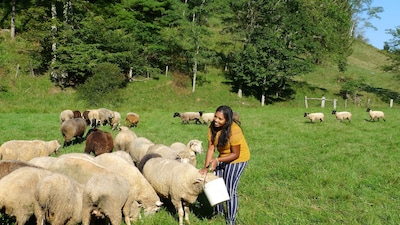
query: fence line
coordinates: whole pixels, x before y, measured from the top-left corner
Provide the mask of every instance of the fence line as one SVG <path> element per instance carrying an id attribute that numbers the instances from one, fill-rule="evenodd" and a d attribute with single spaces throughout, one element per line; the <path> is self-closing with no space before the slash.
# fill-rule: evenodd
<path id="1" fill-rule="evenodd" d="M 321 108 L 324 108 L 325 106 L 325 102 L 328 101 L 333 101 L 333 109 L 336 109 L 337 103 L 337 99 L 326 99 L 325 97 L 317 98 L 308 98 L 306 95 L 305 98 L 305 107 L 308 108 L 308 100 L 316 100 L 321 101 Z M 389 107 L 392 108 L 393 106 L 393 99 L 390 99 Z M 343 107 L 347 108 L 347 99 L 345 99 L 345 106 Z M 370 99 L 368 99 L 367 103 L 367 107 L 369 107 L 370 101 Z"/>

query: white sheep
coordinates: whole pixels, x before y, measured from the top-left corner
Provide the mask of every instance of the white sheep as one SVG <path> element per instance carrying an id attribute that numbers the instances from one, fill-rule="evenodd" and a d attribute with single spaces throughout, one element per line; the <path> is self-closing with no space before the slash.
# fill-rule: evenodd
<path id="1" fill-rule="evenodd" d="M 366 112 L 368 112 L 370 116 L 370 121 L 374 121 L 376 117 L 377 118 L 379 122 L 380 117 L 381 118 L 385 121 L 386 121 L 385 118 L 384 112 L 380 111 L 373 111 L 369 108 L 367 108 Z"/>
<path id="2" fill-rule="evenodd" d="M 182 122 L 182 124 L 188 124 L 189 122 L 194 120 L 195 122 L 195 124 L 201 124 L 200 118 L 201 118 L 200 112 L 185 112 L 183 113 L 175 112 L 173 116 L 174 118 L 176 117 L 180 117 Z"/>
<path id="3" fill-rule="evenodd" d="M 0 179 L 0 209 L 5 209 L 5 214 L 11 217 L 15 216 L 16 220 L 16 224 L 24 224 L 34 214 L 35 210 L 35 195 L 36 187 L 40 180 L 47 176 L 48 176 L 52 173 L 49 171 L 44 169 L 32 167 L 23 167 L 12 172 L 6 176 Z M 42 224 L 40 220 L 37 224 Z"/>
<path id="4" fill-rule="evenodd" d="M 61 125 L 64 121 L 74 118 L 74 114 L 72 110 L 68 109 L 67 110 L 63 110 L 60 114 L 60 123 Z"/>
<path id="5" fill-rule="evenodd" d="M 92 127 L 96 127 L 100 125 L 99 111 L 96 109 L 90 109 L 92 110 L 87 110 L 89 111 L 88 113 L 88 117 L 89 125 Z"/>
<path id="6" fill-rule="evenodd" d="M 203 121 L 204 124 L 207 124 L 208 122 L 212 122 L 214 118 L 214 113 L 201 113 L 201 117 Z"/>
<path id="7" fill-rule="evenodd" d="M 128 148 L 130 144 L 133 140 L 137 138 L 137 135 L 127 127 L 125 126 L 121 126 L 117 135 L 115 136 L 114 141 L 114 150 L 116 151 L 120 150 L 129 152 Z"/>
<path id="8" fill-rule="evenodd" d="M 110 120 L 110 125 L 112 129 L 113 130 L 117 130 L 121 123 L 121 116 L 119 112 L 115 111 L 111 111 L 112 117 Z"/>
<path id="9" fill-rule="evenodd" d="M 5 142 L 1 145 L 0 150 L 0 156 L 2 160 L 13 160 L 28 161 L 33 158 L 43 156 L 48 156 L 54 153 L 58 154 L 59 148 L 60 150 L 61 145 L 59 140 L 46 141 L 40 140 L 13 140 Z"/>
<path id="10" fill-rule="evenodd" d="M 109 219 L 111 225 L 120 225 L 122 218 L 121 211 L 125 219 L 125 224 L 131 224 L 129 216 L 130 210 L 133 200 L 129 198 L 129 191 L 130 187 L 126 179 L 116 173 L 110 172 L 105 174 L 96 174 L 91 177 L 86 184 L 83 192 L 82 211 L 82 225 L 89 225 L 92 215 L 102 218 Z"/>
<path id="11" fill-rule="evenodd" d="M 332 114 L 336 116 L 336 119 L 340 121 L 340 122 L 344 122 L 342 121 L 346 119 L 350 122 L 351 122 L 352 116 L 353 115 L 349 112 L 345 111 L 337 112 L 335 109 L 334 111 L 333 109 Z"/>
<path id="12" fill-rule="evenodd" d="M 324 120 L 324 114 L 319 112 L 317 113 L 309 113 L 305 112 L 304 114 L 304 118 L 305 117 L 309 118 L 311 123 L 313 123 L 315 121 L 319 120 L 321 122 L 325 121 Z"/>
<path id="13" fill-rule="evenodd" d="M 132 158 L 134 163 L 136 164 L 139 163 L 139 162 L 147 152 L 149 147 L 153 145 L 154 145 L 154 143 L 148 139 L 143 137 L 138 137 L 135 139 L 130 143 L 129 144 L 125 150 L 126 151 L 129 153 Z"/>
<path id="14" fill-rule="evenodd" d="M 202 154 L 203 150 L 202 143 L 203 142 L 195 139 L 194 140 L 190 140 L 186 145 L 180 142 L 175 142 L 170 145 L 171 148 L 176 150 L 179 151 L 179 155 L 181 159 L 189 158 L 187 157 L 188 155 L 190 159 L 189 163 L 193 165 L 194 166 L 196 166 L 196 155 L 198 154 Z M 184 156 L 185 154 L 186 156 L 186 157 Z"/>
<path id="15" fill-rule="evenodd" d="M 144 210 L 144 215 L 151 215 L 157 212 L 162 204 L 159 197 L 148 181 L 146 179 L 140 172 L 137 167 L 135 167 L 131 160 L 131 162 L 126 161 L 126 157 L 130 157 L 128 153 L 119 150 L 117 155 L 116 152 L 110 153 L 105 153 L 94 158 L 95 162 L 109 170 L 111 172 L 117 173 L 125 178 L 129 182 L 130 186 L 130 190 L 134 200 L 137 201 Z M 135 221 L 140 216 L 138 207 L 136 210 L 132 209 L 131 212 L 131 219 Z"/>
<path id="16" fill-rule="evenodd" d="M 178 213 L 179 219 L 179 225 L 183 225 L 183 217 L 189 224 L 189 205 L 195 202 L 198 196 L 203 190 L 204 184 L 210 181 L 219 178 L 210 172 L 206 176 L 201 174 L 198 169 L 191 165 L 186 163 L 181 163 L 175 160 L 163 158 L 156 154 L 147 154 L 139 164 L 138 168 L 160 196 L 170 199 Z"/>
<path id="17" fill-rule="evenodd" d="M 64 175 L 57 173 L 52 173 L 51 175 L 47 176 L 40 180 L 35 189 L 35 215 L 38 221 L 47 222 L 51 224 L 57 224 L 74 225 L 79 224 L 82 220 L 81 218 L 82 202 L 83 185 Z"/>
<path id="18" fill-rule="evenodd" d="M 42 157 L 37 157 L 33 158 L 27 162 L 29 163 L 36 166 L 43 168 L 48 169 L 48 168 L 52 163 L 58 159 L 58 158 L 50 156 L 40 156 Z"/>
<path id="19" fill-rule="evenodd" d="M 97 109 L 97 110 L 99 114 L 99 118 L 98 118 L 100 122 L 100 125 L 103 126 L 110 122 L 114 115 L 112 111 L 108 109 L 104 108 L 101 108 Z"/>

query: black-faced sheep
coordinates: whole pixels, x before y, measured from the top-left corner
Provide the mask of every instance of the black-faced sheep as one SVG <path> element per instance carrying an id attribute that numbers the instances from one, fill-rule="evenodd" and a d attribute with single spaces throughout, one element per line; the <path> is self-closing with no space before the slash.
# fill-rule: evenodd
<path id="1" fill-rule="evenodd" d="M 59 149 L 61 146 L 59 140 L 46 141 L 40 140 L 12 140 L 6 142 L 1 145 L 0 150 L 0 156 L 2 160 L 13 160 L 28 161 L 33 158 L 43 156 L 48 156 L 54 153 L 58 154 Z"/>
<path id="2" fill-rule="evenodd" d="M 181 118 L 182 124 L 188 124 L 190 120 L 191 121 L 195 121 L 195 124 L 201 124 L 200 117 L 201 119 L 201 112 L 185 112 L 183 113 L 175 112 L 173 116 L 174 118 L 177 117 Z"/>
<path id="3" fill-rule="evenodd" d="M 74 114 L 72 110 L 66 109 L 68 110 L 63 110 L 60 114 L 60 124 L 61 124 L 67 120 L 74 118 Z"/>
<path id="4" fill-rule="evenodd" d="M 51 174 L 51 172 L 47 170 L 39 168 L 29 167 L 24 167 L 16 170 L 1 179 L 0 180 L 0 209 L 5 209 L 5 214 L 11 217 L 15 217 L 17 224 L 24 224 L 30 217 L 34 215 L 35 199 L 35 188 L 41 179 Z M 37 224 L 42 224 L 40 220 Z"/>
<path id="5" fill-rule="evenodd" d="M 380 111 L 373 111 L 369 108 L 367 108 L 366 112 L 368 112 L 370 116 L 370 121 L 373 121 L 377 118 L 379 122 L 380 117 L 381 118 L 385 121 L 386 121 L 385 118 L 384 112 Z"/>
<path id="6" fill-rule="evenodd" d="M 304 117 L 306 117 L 311 120 L 310 121 L 312 124 L 315 121 L 320 120 L 318 121 L 323 122 L 324 120 L 324 114 L 322 113 L 309 113 L 305 112 L 304 115 Z"/>
<path id="7" fill-rule="evenodd" d="M 352 116 L 352 114 L 351 113 L 346 111 L 338 112 L 335 110 L 334 111 L 333 109 L 332 114 L 336 116 L 336 119 L 340 121 L 340 122 L 344 122 L 342 121 L 346 119 L 350 122 L 351 122 Z"/>
<path id="8" fill-rule="evenodd" d="M 75 142 L 77 143 L 81 143 L 83 141 L 83 137 L 87 127 L 86 121 L 84 119 L 80 118 L 74 118 L 64 122 L 61 126 L 61 132 L 64 138 L 64 142 L 63 147 L 65 147 L 71 144 L 72 143 L 72 139 L 75 138 Z"/>
<path id="9" fill-rule="evenodd" d="M 179 224 L 183 225 L 183 217 L 189 224 L 189 205 L 195 202 L 198 196 L 203 190 L 204 184 L 210 181 L 219 178 L 211 173 L 209 173 L 205 176 L 201 174 L 198 169 L 191 165 L 186 163 L 181 163 L 175 160 L 163 158 L 156 154 L 147 154 L 138 165 L 139 169 L 143 174 L 159 195 L 165 198 L 169 198 L 177 210 L 179 218 Z"/>
<path id="10" fill-rule="evenodd" d="M 157 194 L 150 184 L 146 179 L 134 165 L 131 160 L 129 163 L 126 159 L 129 155 L 128 153 L 121 151 L 110 153 L 106 153 L 94 158 L 94 161 L 107 169 L 111 172 L 117 173 L 125 178 L 129 182 L 130 186 L 130 195 L 132 195 L 134 200 L 137 201 L 144 210 L 144 215 L 151 215 L 157 212 L 162 204 Z M 139 208 L 133 209 L 132 207 L 131 214 L 131 218 L 134 222 L 140 215 L 139 212 Z"/>
<path id="11" fill-rule="evenodd" d="M 125 118 L 125 120 L 124 125 L 128 127 L 129 128 L 133 127 L 137 127 L 137 126 L 139 122 L 140 118 L 138 114 L 133 112 L 128 112 Z"/>
<path id="12" fill-rule="evenodd" d="M 123 177 L 115 173 L 110 172 L 103 174 L 96 174 L 91 177 L 86 184 L 83 192 L 82 215 L 82 225 L 89 225 L 92 215 L 103 218 L 107 221 L 109 220 L 112 225 L 120 225 L 122 218 L 121 211 L 125 219 L 125 224 L 131 224 L 129 216 L 130 210 L 133 200 L 129 198 L 128 192 L 130 188 L 127 180 Z"/>
<path id="13" fill-rule="evenodd" d="M 112 112 L 112 118 L 110 120 L 110 125 L 112 129 L 113 130 L 117 130 L 121 123 L 121 116 L 119 112 L 113 111 Z"/>
<path id="14" fill-rule="evenodd" d="M 214 113 L 202 113 L 201 111 L 201 117 L 203 121 L 203 124 L 206 124 L 213 121 L 214 117 Z"/>
<path id="15" fill-rule="evenodd" d="M 92 151 L 96 157 L 97 156 L 104 153 L 112 152 L 114 145 L 113 137 L 112 137 L 111 133 L 100 130 L 96 128 L 93 128 L 88 131 L 88 135 L 86 137 L 85 153 L 89 155 Z"/>
<path id="16" fill-rule="evenodd" d="M 42 221 L 46 224 L 74 225 L 79 224 L 82 220 L 81 218 L 82 202 L 83 185 L 64 175 L 57 173 L 52 173 L 52 174 L 41 179 L 35 189 L 35 215 L 38 221 Z"/>
<path id="17" fill-rule="evenodd" d="M 38 167 L 35 165 L 30 163 L 17 160 L 1 160 L 0 163 L 0 179 L 17 169 L 24 167 Z"/>
<path id="18" fill-rule="evenodd" d="M 137 138 L 137 135 L 127 127 L 125 126 L 121 126 L 117 135 L 115 136 L 114 141 L 114 150 L 118 151 L 119 150 L 129 152 L 128 148 L 130 144 L 133 140 Z"/>

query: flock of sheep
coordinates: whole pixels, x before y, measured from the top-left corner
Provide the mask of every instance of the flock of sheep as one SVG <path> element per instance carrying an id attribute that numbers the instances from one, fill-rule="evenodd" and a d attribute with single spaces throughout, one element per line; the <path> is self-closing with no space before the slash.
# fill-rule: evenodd
<path id="1" fill-rule="evenodd" d="M 343 122 L 343 120 L 347 120 L 350 122 L 352 119 L 352 115 L 351 113 L 346 111 L 338 112 L 336 110 L 332 110 L 332 115 L 335 115 L 336 119 L 340 121 L 341 122 Z M 324 114 L 320 112 L 313 113 L 309 113 L 305 112 L 304 115 L 304 117 L 308 118 L 310 121 L 312 123 L 316 121 L 324 122 Z M 384 112 L 380 111 L 374 111 L 369 108 L 367 108 L 366 112 L 368 112 L 370 116 L 370 121 L 375 121 L 376 118 L 379 122 L 379 119 L 383 119 L 386 122 Z"/>
<path id="2" fill-rule="evenodd" d="M 52 152 L 57 154 L 61 146 L 60 141 L 24 140 L 13 140 L 3 143 L 0 147 L 0 213 L 15 219 L 18 225 L 24 224 L 32 218 L 36 218 L 36 224 L 41 225 L 48 223 L 55 225 L 92 224 L 102 222 L 113 225 L 119 225 L 123 219 L 127 225 L 143 216 L 150 216 L 156 213 L 167 199 L 173 204 L 177 211 L 180 225 L 186 220 L 189 224 L 189 205 L 195 202 L 198 196 L 203 190 L 205 183 L 218 178 L 213 174 L 202 175 L 196 167 L 196 155 L 203 153 L 202 142 L 198 140 L 192 140 L 187 143 L 176 142 L 168 146 L 159 143 L 155 143 L 144 137 L 138 137 L 130 128 L 138 125 L 139 117 L 136 113 L 128 113 L 122 127 L 120 113 L 102 108 L 83 112 L 67 110 L 60 113 L 61 132 L 64 138 L 64 148 L 75 142 L 86 141 L 84 153 L 68 153 L 53 157 Z M 119 131 L 114 139 L 109 132 L 103 131 L 98 128 L 107 124 Z M 183 113 L 178 115 L 185 121 L 195 120 Z M 213 119 L 208 120 L 202 118 L 204 124 Z"/>

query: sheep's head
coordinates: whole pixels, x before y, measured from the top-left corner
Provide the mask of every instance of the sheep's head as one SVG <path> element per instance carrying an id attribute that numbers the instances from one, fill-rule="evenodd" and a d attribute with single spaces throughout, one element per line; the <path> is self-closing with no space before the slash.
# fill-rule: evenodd
<path id="1" fill-rule="evenodd" d="M 188 143 L 188 147 L 193 151 L 196 153 L 202 154 L 201 153 L 203 152 L 202 141 L 196 140 L 192 140 Z"/>
<path id="2" fill-rule="evenodd" d="M 180 113 L 179 112 L 175 112 L 173 116 L 174 117 L 180 117 Z"/>

